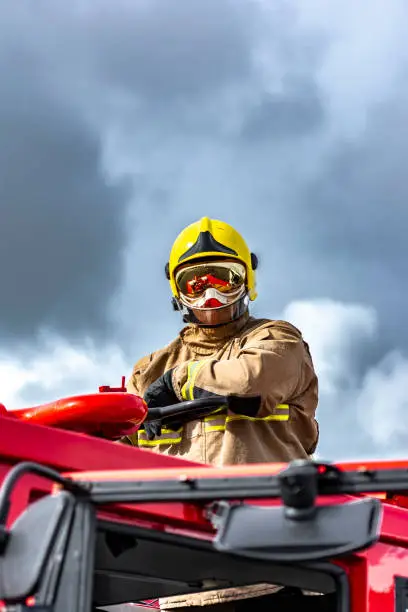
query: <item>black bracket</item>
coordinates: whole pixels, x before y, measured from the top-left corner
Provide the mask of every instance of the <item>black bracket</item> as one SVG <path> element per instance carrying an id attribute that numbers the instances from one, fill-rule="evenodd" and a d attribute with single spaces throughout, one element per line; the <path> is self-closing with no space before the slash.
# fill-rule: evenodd
<path id="1" fill-rule="evenodd" d="M 316 512 L 315 502 L 318 495 L 318 474 L 315 465 L 307 463 L 299 462 L 300 463 L 290 465 L 283 473 L 278 476 L 280 483 L 282 500 L 285 507 L 285 513 L 287 517 L 293 520 L 303 520 L 311 518 Z"/>
<path id="2" fill-rule="evenodd" d="M 308 460 L 294 460 L 285 470 L 278 475 L 278 479 L 280 484 L 281 496 L 286 512 L 286 517 L 295 520 L 303 520 L 310 519 L 316 512 L 316 508 L 315 503 L 320 491 L 319 482 L 323 478 L 338 482 L 341 478 L 341 471 L 333 465 L 322 463 L 313 463 Z"/>

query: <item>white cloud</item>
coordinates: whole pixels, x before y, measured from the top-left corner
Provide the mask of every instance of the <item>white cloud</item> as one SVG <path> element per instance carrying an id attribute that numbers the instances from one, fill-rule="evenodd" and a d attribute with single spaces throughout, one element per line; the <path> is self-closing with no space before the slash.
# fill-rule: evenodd
<path id="1" fill-rule="evenodd" d="M 399 351 L 393 351 L 383 356 L 380 361 L 362 373 L 357 371 L 357 366 L 363 367 L 367 348 L 373 348 L 380 334 L 380 330 L 376 313 L 372 308 L 357 304 L 345 304 L 326 299 L 290 303 L 282 315 L 301 329 L 310 346 L 319 380 L 320 394 L 318 416 L 321 426 L 320 444 L 326 459 L 377 458 L 404 456 L 406 444 L 402 437 L 408 434 L 406 415 L 408 408 L 408 361 Z"/>
<path id="2" fill-rule="evenodd" d="M 401 435 L 408 435 L 408 422 L 406 417 L 408 409 L 408 361 L 399 351 L 393 351 L 385 356 L 378 365 L 367 373 L 363 381 L 356 404 L 356 410 L 359 417 L 360 426 L 367 431 L 375 443 L 388 452 L 392 453 L 396 451 L 396 447 Z"/>
<path id="3" fill-rule="evenodd" d="M 26 391 L 31 388 L 35 390 L 36 403 L 45 403 L 64 396 L 97 392 L 100 385 L 119 386 L 122 375 L 129 376 L 130 364 L 126 363 L 122 354 L 117 346 L 109 346 L 102 352 L 96 351 L 90 347 L 81 350 L 73 348 L 68 344 L 54 341 L 53 345 L 48 347 L 43 353 L 25 362 L 0 358 L 0 401 L 9 409 L 24 407 L 30 404 L 26 397 L 30 394 Z"/>
<path id="4" fill-rule="evenodd" d="M 358 357 L 358 353 L 366 343 L 374 340 L 376 336 L 378 323 L 375 311 L 370 307 L 357 304 L 344 304 L 328 299 L 318 299 L 311 301 L 301 301 L 293 302 L 287 306 L 283 314 L 283 318 L 287 319 L 301 329 L 306 340 L 310 346 L 316 370 L 319 376 L 321 393 L 332 395 L 349 386 L 354 379 L 353 365 Z"/>
<path id="5" fill-rule="evenodd" d="M 407 57 L 407 47 L 405 43 L 405 26 L 407 15 L 407 4 L 402 0 L 396 0 L 392 3 L 387 3 L 383 0 L 363 0 L 359 2 L 348 2 L 337 0 L 327 3 L 320 0 L 310 0 L 306 2 L 296 2 L 298 18 L 298 27 L 302 30 L 320 32 L 326 39 L 330 39 L 330 45 L 324 61 L 319 70 L 319 83 L 323 89 L 324 95 L 331 118 L 334 131 L 349 138 L 356 138 L 365 129 L 367 114 L 371 107 L 386 99 L 395 89 L 400 70 Z"/>

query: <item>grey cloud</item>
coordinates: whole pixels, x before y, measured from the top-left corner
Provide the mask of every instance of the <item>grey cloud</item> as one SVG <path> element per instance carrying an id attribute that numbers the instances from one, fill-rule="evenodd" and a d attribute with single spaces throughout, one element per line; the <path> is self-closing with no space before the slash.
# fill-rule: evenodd
<path id="1" fill-rule="evenodd" d="M 241 135 L 245 141 L 254 141 L 255 146 L 265 139 L 276 141 L 283 139 L 297 138 L 321 128 L 325 117 L 325 111 L 322 99 L 316 84 L 311 79 L 303 82 L 296 83 L 294 87 L 289 87 L 281 94 L 266 94 L 262 97 L 257 106 L 250 110 L 241 131 Z"/>
<path id="2" fill-rule="evenodd" d="M 84 0 L 63 5 L 44 0 L 34 13 L 13 6 L 9 3 L 5 13 L 12 13 L 11 26 L 15 33 L 25 31 L 34 51 L 44 62 L 44 66 L 63 87 L 64 77 L 77 86 L 83 87 L 83 91 L 71 92 L 73 96 L 104 87 L 106 96 L 124 95 L 158 108 L 160 112 L 165 112 L 167 107 L 179 98 L 203 96 L 249 75 L 251 67 L 251 47 L 255 38 L 258 13 L 256 6 L 246 0 L 211 0 L 193 3 L 183 0 L 176 3 L 159 0 L 143 0 L 136 2 L 101 0 L 96 6 Z M 64 71 L 58 76 L 58 68 Z"/>
<path id="3" fill-rule="evenodd" d="M 82 334 L 105 336 L 110 330 L 108 308 L 110 300 L 121 280 L 121 266 L 125 237 L 123 216 L 130 193 L 125 185 L 109 185 L 102 171 L 100 139 L 71 107 L 68 98 L 64 104 L 50 85 L 46 68 L 37 63 L 35 52 L 15 44 L 25 34 L 17 29 L 12 45 L 10 31 L 4 39 L 0 31 L 1 94 L 0 99 L 0 274 L 2 286 L 0 305 L 0 334 L 7 343 L 3 345 L 3 351 L 11 350 L 16 342 L 33 342 L 40 331 L 46 328 L 76 340 Z"/>
<path id="4" fill-rule="evenodd" d="M 176 3 L 157 0 L 137 4 L 122 11 L 120 3 L 105 4 L 99 20 L 95 23 L 91 14 L 86 33 L 95 46 L 95 68 L 110 85 L 123 87 L 137 95 L 142 94 L 148 98 L 150 104 L 157 105 L 161 108 L 178 96 L 205 95 L 207 91 L 225 87 L 230 80 L 240 78 L 248 72 L 250 66 L 248 50 L 251 42 L 251 8 L 249 4 L 240 0 L 212 0 L 192 3 L 187 0 L 181 0 Z"/>
<path id="5" fill-rule="evenodd" d="M 402 161 L 406 158 L 405 84 L 404 74 L 390 83 L 388 76 L 404 64 L 403 40 L 392 57 L 392 65 L 383 84 L 370 67 L 370 52 L 358 70 L 367 69 L 367 81 L 361 84 L 361 96 L 356 95 L 360 85 L 337 83 L 335 77 L 326 71 L 333 51 L 336 60 L 333 64 L 343 79 L 341 48 L 347 63 L 351 61 L 353 49 L 358 64 L 361 40 L 350 27 L 351 48 L 347 47 L 348 31 L 344 21 L 336 40 L 335 24 L 305 27 L 296 19 L 298 3 L 293 11 L 265 14 L 253 5 L 253 22 L 258 20 L 256 31 L 262 36 L 247 53 L 260 51 L 265 63 L 273 66 L 266 76 L 254 59 L 249 74 L 242 71 L 240 88 L 235 80 L 229 97 L 219 97 L 210 89 L 178 110 L 173 107 L 166 112 L 153 108 L 137 135 L 126 136 L 130 122 L 123 121 L 122 153 L 141 162 L 148 204 L 152 202 L 155 185 L 165 186 L 166 200 L 161 209 L 167 231 L 164 242 L 156 233 L 138 234 L 137 242 L 141 252 L 155 244 L 148 264 L 157 271 L 161 297 L 169 290 L 160 276 L 165 253 L 164 247 L 184 224 L 204 214 L 220 217 L 240 227 L 261 256 L 259 301 L 253 308 L 257 314 L 277 314 L 291 300 L 324 296 L 372 305 L 378 309 L 381 321 L 378 344 L 366 349 L 356 367 L 361 374 L 385 351 L 394 346 L 406 346 L 407 338 L 395 321 L 403 322 L 408 296 L 401 282 L 406 251 L 405 174 Z M 174 323 L 166 307 L 142 295 L 139 302 L 141 310 L 165 316 L 170 328 Z M 365 117 L 366 127 L 359 132 L 342 134 L 341 126 L 353 125 L 356 116 Z M 387 13 L 388 27 L 383 39 L 380 28 L 377 45 L 385 48 L 392 29 L 392 19 Z M 348 88 L 358 108 L 346 103 Z M 218 108 L 214 113 L 208 103 L 209 97 Z M 337 92 L 345 98 L 337 100 L 333 92 Z M 400 33 L 396 16 L 395 31 Z M 373 100 L 383 103 L 374 107 Z"/>
<path id="6" fill-rule="evenodd" d="M 309 215 L 308 230 L 302 240 L 305 249 L 317 259 L 320 253 L 325 253 L 325 266 L 333 271 L 332 282 L 325 287 L 335 297 L 342 300 L 355 300 L 373 304 L 380 312 L 383 338 L 395 346 L 408 348 L 408 334 L 405 330 L 404 315 L 408 308 L 408 293 L 405 281 L 407 250 L 406 229 L 408 225 L 408 176 L 405 165 L 408 154 L 408 92 L 401 81 L 397 99 L 391 100 L 377 108 L 369 118 L 366 133 L 356 144 L 341 144 L 324 165 L 320 174 L 305 192 Z"/>
<path id="7" fill-rule="evenodd" d="M 28 338 L 43 324 L 67 335 L 106 329 L 107 298 L 115 294 L 116 319 L 124 345 L 135 358 L 168 342 L 182 323 L 171 311 L 163 265 L 173 238 L 184 225 L 206 214 L 236 224 L 260 256 L 259 297 L 252 310 L 262 316 L 278 316 L 290 300 L 323 297 L 375 306 L 380 320 L 377 336 L 369 343 L 353 344 L 353 330 L 349 330 L 353 364 L 353 392 L 368 370 L 392 348 L 407 349 L 405 326 L 408 297 L 405 280 L 407 209 L 407 94 L 404 61 L 407 51 L 398 10 L 387 9 L 384 27 L 365 28 L 371 13 L 351 2 L 329 7 L 325 4 L 296 2 L 269 3 L 232 0 L 161 2 L 93 2 L 43 3 L 22 17 L 15 1 L 6 5 L 18 15 L 0 36 L 0 50 L 7 63 L 17 58 L 16 70 L 3 70 L 0 121 L 2 125 L 1 189 L 12 186 L 15 215 L 1 227 L 2 275 L 10 288 L 1 310 L 3 330 Z M 321 415 L 328 437 L 322 449 L 343 451 L 351 429 L 355 433 L 354 450 L 374 451 L 368 432 L 357 431 L 350 384 L 342 377 L 343 388 L 334 400 L 324 399 Z M 131 217 L 123 217 L 127 192 L 106 183 L 98 165 L 103 152 L 110 180 L 131 172 L 133 183 Z M 81 242 L 94 246 L 86 253 L 72 250 L 71 235 L 81 230 Z M 23 235 L 22 216 L 32 225 L 31 234 Z M 42 218 L 28 207 L 32 201 L 45 213 Z M 59 245 L 60 261 L 51 256 Z M 72 205 L 81 202 L 86 215 Z M 127 265 L 121 269 L 121 252 Z"/>
<path id="8" fill-rule="evenodd" d="M 407 392 L 401 390 L 401 381 L 386 369 L 390 362 L 387 356 L 397 349 L 407 359 L 408 351 L 408 332 L 405 324 L 408 301 L 406 276 L 408 209 L 408 178 L 404 162 L 408 155 L 407 104 L 408 92 L 402 76 L 383 103 L 377 105 L 368 113 L 364 132 L 352 142 L 337 142 L 313 178 L 303 187 L 303 231 L 296 234 L 295 254 L 305 252 L 305 257 L 290 261 L 288 267 L 295 290 L 282 281 L 285 302 L 297 296 L 309 300 L 314 295 L 328 295 L 333 299 L 346 302 L 357 302 L 375 307 L 378 317 L 378 328 L 369 342 L 363 342 L 352 329 L 344 330 L 345 335 L 352 347 L 345 380 L 340 384 L 334 398 L 321 393 L 319 412 L 322 433 L 320 453 L 328 458 L 339 457 L 348 459 L 357 457 L 402 456 L 406 453 L 407 434 L 403 426 Z M 380 444 L 373 432 L 378 428 L 386 430 L 392 421 L 391 432 L 385 443 Z M 365 388 L 367 377 L 376 381 L 369 394 Z"/>
<path id="9" fill-rule="evenodd" d="M 72 377 L 63 384 L 54 384 L 51 389 L 44 384 L 38 382 L 28 383 L 22 387 L 18 395 L 20 407 L 25 406 L 29 407 L 42 404 L 61 398 L 68 397 L 74 395 L 81 395 L 81 390 L 85 393 L 98 393 L 98 388 L 84 388 L 84 381 L 79 374 L 77 378 Z M 114 380 L 112 386 L 117 383 Z M 14 408 L 12 405 L 6 408 Z M 104 384 L 105 380 L 100 383 Z"/>
<path id="10" fill-rule="evenodd" d="M 170 113 L 171 100 L 204 96 L 247 74 L 250 66 L 251 8 L 246 2 L 212 1 L 195 5 L 183 0 L 177 3 L 143 2 L 137 4 L 102 2 L 97 7 L 78 2 L 62 5 L 44 1 L 33 12 L 29 4 L 4 3 L 1 8 L 0 43 L 1 86 L 0 113 L 0 181 L 2 216 L 0 231 L 1 270 L 3 291 L 0 313 L 0 335 L 30 343 L 43 328 L 75 340 L 85 334 L 106 336 L 113 333 L 109 316 L 109 304 L 122 282 L 122 257 L 129 234 L 125 233 L 126 209 L 132 187 L 133 201 L 140 207 L 170 204 L 169 187 L 151 181 L 142 173 L 133 175 L 133 185 L 113 185 L 111 168 L 103 172 L 105 128 L 119 124 L 143 147 L 143 137 L 147 152 L 177 125 L 174 108 Z M 114 104 L 122 94 L 135 104 L 130 115 Z M 144 115 L 137 111 L 140 100 Z"/>

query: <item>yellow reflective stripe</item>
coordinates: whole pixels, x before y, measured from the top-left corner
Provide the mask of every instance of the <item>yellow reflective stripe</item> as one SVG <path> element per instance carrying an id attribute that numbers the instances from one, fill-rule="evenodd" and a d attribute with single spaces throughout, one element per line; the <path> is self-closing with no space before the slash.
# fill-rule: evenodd
<path id="1" fill-rule="evenodd" d="M 227 405 L 222 405 L 209 415 L 204 418 L 205 432 L 210 431 L 224 431 L 225 429 L 226 415 L 226 411 Z"/>
<path id="2" fill-rule="evenodd" d="M 252 422 L 261 421 L 285 421 L 289 420 L 289 404 L 281 404 L 274 407 L 278 410 L 283 412 L 279 414 L 271 414 L 264 417 L 252 417 L 244 415 L 228 415 L 225 421 L 243 420 L 254 421 Z"/>
<path id="3" fill-rule="evenodd" d="M 260 421 L 285 421 L 289 420 L 289 414 L 280 414 L 278 415 L 269 415 L 265 417 L 251 417 L 243 415 L 231 415 L 226 418 L 226 422 L 238 420 L 245 420 L 255 422 Z"/>
<path id="4" fill-rule="evenodd" d="M 181 395 L 184 400 L 194 400 L 194 388 L 195 380 L 199 371 L 204 364 L 207 360 L 200 360 L 202 361 L 191 362 L 188 364 L 187 371 L 187 381 L 183 386 L 181 390 Z"/>
<path id="5" fill-rule="evenodd" d="M 192 372 L 196 366 L 198 362 L 192 362 L 194 363 L 189 363 L 187 367 L 187 378 L 186 382 L 181 389 L 181 394 L 184 401 L 191 399 L 189 396 L 190 394 L 190 383 Z"/>
<path id="6" fill-rule="evenodd" d="M 179 444 L 182 440 L 182 426 L 177 430 L 173 430 L 166 428 L 162 428 L 162 432 L 161 437 L 157 438 L 153 440 L 149 440 L 145 431 L 144 430 L 138 431 L 138 446 L 156 446 L 170 444 Z"/>
<path id="7" fill-rule="evenodd" d="M 285 404 L 281 404 L 274 407 L 281 412 L 278 414 L 273 414 L 262 417 L 252 417 L 244 415 L 231 415 L 221 414 L 207 416 L 204 420 L 205 422 L 205 431 L 224 431 L 227 423 L 239 420 L 244 420 L 254 422 L 289 421 L 289 405 Z"/>
<path id="8" fill-rule="evenodd" d="M 140 447 L 147 446 L 149 447 L 163 445 L 177 444 L 181 443 L 182 439 L 183 438 L 180 437 L 176 438 L 159 438 L 154 440 L 140 439 L 138 440 L 138 444 Z"/>
<path id="9" fill-rule="evenodd" d="M 223 425 L 206 425 L 205 428 L 205 432 L 214 431 L 225 431 L 226 427 L 225 424 Z"/>
<path id="10" fill-rule="evenodd" d="M 161 431 L 162 431 L 162 435 L 164 434 L 168 434 L 171 436 L 175 436 L 181 434 L 183 428 L 181 427 L 176 430 L 175 430 L 168 428 L 163 427 Z M 145 438 L 147 438 L 147 434 L 145 430 L 141 429 L 138 433 L 138 437 Z"/>
<path id="11" fill-rule="evenodd" d="M 225 411 L 227 407 L 226 405 L 222 405 L 221 407 L 217 408 L 209 415 L 205 417 L 204 416 L 204 421 L 207 422 L 221 418 L 225 417 Z M 219 413 L 224 412 L 224 415 Z"/>
<path id="12" fill-rule="evenodd" d="M 219 415 L 207 417 L 204 419 L 205 423 L 205 431 L 221 431 L 225 430 L 226 418 L 226 414 L 222 414 L 224 415 Z"/>

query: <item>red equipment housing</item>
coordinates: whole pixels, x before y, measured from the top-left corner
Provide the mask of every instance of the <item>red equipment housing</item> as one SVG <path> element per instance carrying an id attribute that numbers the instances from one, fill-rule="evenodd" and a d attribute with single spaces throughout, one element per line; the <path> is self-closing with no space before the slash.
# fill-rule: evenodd
<path id="1" fill-rule="evenodd" d="M 269 464 L 212 468 L 120 444 L 72 431 L 64 431 L 61 427 L 73 428 L 62 417 L 54 427 L 47 426 L 49 416 L 72 406 L 71 399 L 50 404 L 48 416 L 36 407 L 31 414 L 24 410 L 18 414 L 0 412 L 0 484 L 11 468 L 21 461 L 35 462 L 82 481 L 107 482 L 126 480 L 134 482 L 163 480 L 172 481 L 203 481 L 210 478 L 231 479 L 279 474 L 286 466 L 281 464 Z M 383 510 L 380 536 L 377 542 L 365 550 L 332 560 L 332 565 L 342 569 L 347 577 L 350 594 L 348 612 L 404 612 L 408 604 L 408 492 L 395 493 L 384 490 L 373 494 L 358 494 L 356 499 L 367 495 L 381 500 Z M 100 519 L 111 523 L 150 529 L 160 533 L 192 538 L 198 542 L 213 542 L 214 529 L 201 502 L 167 501 L 163 502 L 132 503 L 122 502 L 100 507 L 97 514 Z M 120 414 L 120 420 L 137 428 L 146 416 L 144 401 L 120 390 L 80 397 L 76 404 L 89 407 L 88 417 L 83 420 L 85 433 L 103 430 L 93 427 L 98 420 L 94 410 Z M 12 524 L 30 504 L 53 491 L 53 484 L 42 477 L 28 475 L 23 477 L 13 493 L 8 525 Z M 337 464 L 338 468 L 345 472 L 396 470 L 407 473 L 408 461 L 369 461 Z M 277 500 L 247 498 L 246 502 L 264 506 L 280 504 Z M 325 503 L 347 503 L 351 496 L 341 495 L 325 499 Z M 45 421 L 34 423 L 41 413 Z M 135 411 L 132 417 L 127 409 Z M 320 497 L 318 503 L 324 503 Z"/>
<path id="2" fill-rule="evenodd" d="M 147 406 L 143 399 L 135 395 L 126 392 L 123 376 L 121 387 L 113 388 L 106 386 L 101 386 L 98 393 L 75 396 L 61 399 L 37 406 L 7 411 L 3 404 L 0 404 L 0 416 L 6 416 L 34 424 L 68 430 L 113 440 L 117 440 L 126 435 L 136 432 L 147 416 Z"/>

